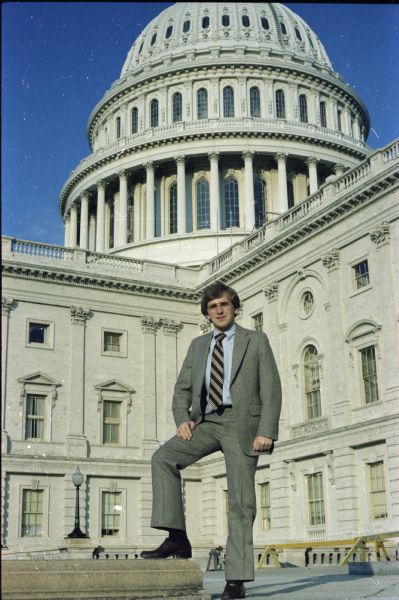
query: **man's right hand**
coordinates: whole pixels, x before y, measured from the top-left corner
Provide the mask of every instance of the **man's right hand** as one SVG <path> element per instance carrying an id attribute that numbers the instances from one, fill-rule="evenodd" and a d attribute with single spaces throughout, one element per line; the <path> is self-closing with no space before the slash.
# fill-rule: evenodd
<path id="1" fill-rule="evenodd" d="M 177 437 L 188 441 L 191 440 L 192 436 L 192 431 L 195 427 L 196 425 L 194 421 L 188 421 L 180 424 L 176 432 Z"/>

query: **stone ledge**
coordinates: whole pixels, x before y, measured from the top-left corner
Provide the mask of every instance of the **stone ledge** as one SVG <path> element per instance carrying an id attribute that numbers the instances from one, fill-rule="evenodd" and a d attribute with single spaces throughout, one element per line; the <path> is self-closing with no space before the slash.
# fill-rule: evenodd
<path id="1" fill-rule="evenodd" d="M 203 574 L 199 566 L 191 560 L 180 560 L 176 559 L 148 561 L 144 560 L 118 561 L 106 561 L 65 559 L 65 560 L 42 561 L 28 560 L 4 561 L 2 567 L 2 600 L 109 600 L 156 600 L 174 598 L 181 600 L 211 600 L 211 595 L 203 589 Z"/>

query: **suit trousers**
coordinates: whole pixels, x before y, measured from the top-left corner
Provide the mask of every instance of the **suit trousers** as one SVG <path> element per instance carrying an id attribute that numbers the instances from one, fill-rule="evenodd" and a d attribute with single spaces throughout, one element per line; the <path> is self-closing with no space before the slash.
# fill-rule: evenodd
<path id="1" fill-rule="evenodd" d="M 229 579 L 248 581 L 254 581 L 253 524 L 256 514 L 255 475 L 258 457 L 245 455 L 240 446 L 235 429 L 233 410 L 229 409 L 220 414 L 210 413 L 193 431 L 193 437 L 189 441 L 174 437 L 167 442 L 154 453 L 152 461 L 153 504 L 151 526 L 160 529 L 186 529 L 183 503 L 180 471 L 204 457 L 217 451 L 223 451 L 225 460 L 228 491 L 228 534 L 226 548 L 225 577 Z M 215 516 L 217 521 L 223 520 L 223 513 Z M 215 506 L 215 512 L 220 508 Z"/>

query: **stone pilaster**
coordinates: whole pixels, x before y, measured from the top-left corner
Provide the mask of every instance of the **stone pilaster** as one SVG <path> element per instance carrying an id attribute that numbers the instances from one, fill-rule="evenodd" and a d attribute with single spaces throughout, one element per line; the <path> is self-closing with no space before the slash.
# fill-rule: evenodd
<path id="1" fill-rule="evenodd" d="M 161 318 L 160 323 L 162 334 L 159 338 L 159 344 L 158 353 L 160 365 L 158 382 L 160 391 L 159 412 L 159 436 L 160 442 L 168 439 L 174 434 L 176 429 L 171 412 L 171 405 L 174 388 L 179 369 L 178 360 L 178 353 L 179 333 L 183 328 L 183 324 L 167 318 Z"/>
<path id="2" fill-rule="evenodd" d="M 217 231 L 219 228 L 220 216 L 219 181 L 219 168 L 218 163 L 220 154 L 216 152 L 213 152 L 208 155 L 210 162 L 211 179 L 210 184 L 210 227 L 212 231 Z"/>
<path id="3" fill-rule="evenodd" d="M 334 469 L 337 504 L 337 538 L 342 537 L 351 537 L 354 533 L 359 531 L 359 508 L 357 494 L 357 490 L 358 484 L 356 476 L 357 467 L 356 462 L 355 449 L 348 447 L 334 449 Z"/>
<path id="4" fill-rule="evenodd" d="M 146 239 L 153 239 L 155 235 L 155 188 L 154 169 L 154 165 L 152 161 L 150 161 L 146 163 L 145 162 L 144 166 L 146 170 L 146 192 L 147 196 L 146 207 Z"/>
<path id="5" fill-rule="evenodd" d="M 186 206 L 185 183 L 185 156 L 176 156 L 175 159 L 177 166 L 177 232 L 180 234 L 184 234 L 186 231 Z"/>
<path id="6" fill-rule="evenodd" d="M 159 366 L 157 363 L 157 333 L 162 323 L 161 319 L 156 319 L 152 317 L 143 316 L 141 320 L 143 335 L 143 363 L 144 367 L 142 372 L 143 406 L 142 415 L 143 413 L 143 449 L 144 455 L 151 455 L 158 441 L 158 400 L 157 396 L 158 390 L 158 374 Z"/>
<path id="7" fill-rule="evenodd" d="M 122 246 L 126 245 L 127 241 L 127 176 L 127 171 L 122 171 L 118 173 L 119 177 L 119 189 L 120 193 L 119 198 L 119 205 L 118 224 L 119 238 L 114 245 Z"/>
<path id="8" fill-rule="evenodd" d="M 275 157 L 278 167 L 278 205 L 275 207 L 276 211 L 282 213 L 288 210 L 288 202 L 287 183 L 286 160 L 288 155 L 281 153 L 277 153 Z"/>
<path id="9" fill-rule="evenodd" d="M 88 209 L 89 205 L 89 194 L 86 192 L 81 195 L 81 201 L 80 224 L 80 248 L 87 250 L 89 246 L 89 237 L 88 233 L 89 217 Z"/>
<path id="10" fill-rule="evenodd" d="M 96 252 L 104 252 L 105 244 L 105 193 L 106 181 L 99 181 L 97 184 L 97 206 L 96 229 Z"/>
<path id="11" fill-rule="evenodd" d="M 67 214 L 64 221 L 64 246 L 69 248 L 70 244 L 70 214 Z"/>
<path id="12" fill-rule="evenodd" d="M 7 404 L 8 398 L 7 394 L 8 380 L 7 376 L 8 366 L 9 323 L 11 312 L 16 306 L 14 299 L 2 296 L 2 377 L 2 450 L 3 454 L 8 453 L 8 436 L 6 430 L 6 426 Z"/>
<path id="13" fill-rule="evenodd" d="M 318 160 L 315 158 L 308 158 L 305 162 L 308 167 L 309 179 L 310 194 L 311 194 L 315 193 L 318 189 L 318 185 L 317 164 Z"/>
<path id="14" fill-rule="evenodd" d="M 90 315 L 90 309 L 77 306 L 71 306 L 70 311 L 71 318 L 70 371 L 69 376 L 70 380 L 69 397 L 69 416 L 67 442 L 67 453 L 69 457 L 83 458 L 87 456 L 87 442 L 84 431 L 85 379 L 85 334 L 86 322 Z"/>

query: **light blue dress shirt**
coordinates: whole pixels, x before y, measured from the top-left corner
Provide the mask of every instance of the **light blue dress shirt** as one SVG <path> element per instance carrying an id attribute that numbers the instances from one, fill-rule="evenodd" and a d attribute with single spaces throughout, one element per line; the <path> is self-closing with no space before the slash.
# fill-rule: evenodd
<path id="1" fill-rule="evenodd" d="M 223 332 L 226 336 L 222 341 L 224 357 L 224 371 L 223 394 L 223 405 L 231 406 L 232 402 L 230 392 L 230 380 L 234 342 L 234 338 L 236 331 L 236 326 L 234 323 L 227 331 Z M 212 353 L 216 342 L 215 340 L 216 336 L 222 332 L 216 329 L 215 328 L 209 349 L 209 351 L 206 368 L 205 378 L 205 382 L 207 393 L 207 404 L 205 409 L 205 413 L 209 413 L 214 411 L 214 408 L 208 403 L 209 397 L 210 374 Z"/>

